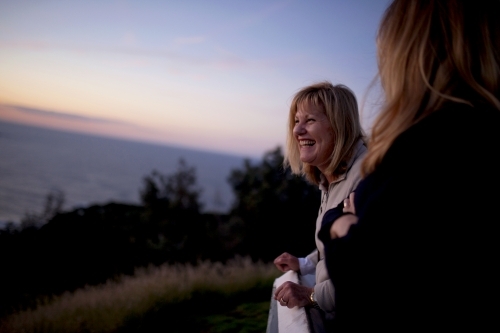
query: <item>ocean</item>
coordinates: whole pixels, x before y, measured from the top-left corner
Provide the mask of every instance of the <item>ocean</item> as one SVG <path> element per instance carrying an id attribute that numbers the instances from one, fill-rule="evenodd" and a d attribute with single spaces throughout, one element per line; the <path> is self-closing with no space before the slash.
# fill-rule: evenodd
<path id="1" fill-rule="evenodd" d="M 234 195 L 227 179 L 233 169 L 243 169 L 245 155 L 236 156 L 154 144 L 123 140 L 29 126 L 0 121 L 0 227 L 7 222 L 19 223 L 26 213 L 41 213 L 46 197 L 52 190 L 62 191 L 65 199 L 63 209 L 67 211 L 80 207 L 87 207 L 93 204 L 105 204 L 111 202 L 140 204 L 140 190 L 144 187 L 143 178 L 149 175 L 155 170 L 164 175 L 175 174 L 180 158 L 184 159 L 187 165 L 195 168 L 197 177 L 197 186 L 202 189 L 200 200 L 204 205 L 203 211 L 227 212 L 234 201 Z"/>

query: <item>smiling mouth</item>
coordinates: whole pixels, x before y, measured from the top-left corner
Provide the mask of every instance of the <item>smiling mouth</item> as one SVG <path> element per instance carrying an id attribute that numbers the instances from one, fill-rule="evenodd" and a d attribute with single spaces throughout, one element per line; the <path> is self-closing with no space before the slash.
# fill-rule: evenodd
<path id="1" fill-rule="evenodd" d="M 311 140 L 300 140 L 299 143 L 301 147 L 308 146 L 313 146 L 315 143 L 315 141 Z"/>

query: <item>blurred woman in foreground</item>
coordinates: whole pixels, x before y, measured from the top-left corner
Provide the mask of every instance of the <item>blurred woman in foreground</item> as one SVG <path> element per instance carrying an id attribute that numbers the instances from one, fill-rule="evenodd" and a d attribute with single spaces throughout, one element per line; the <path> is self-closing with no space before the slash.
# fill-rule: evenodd
<path id="1" fill-rule="evenodd" d="M 371 331 L 452 330 L 498 331 L 499 237 L 497 232 L 500 216 L 497 208 L 500 202 L 500 38 L 499 1 L 394 0 L 385 12 L 378 33 L 378 53 L 379 75 L 385 98 L 381 111 L 373 126 L 366 156 L 362 165 L 363 179 L 349 200 L 326 213 L 319 235 L 325 246 L 325 261 L 335 289 L 337 332 L 359 331 L 366 327 Z"/>

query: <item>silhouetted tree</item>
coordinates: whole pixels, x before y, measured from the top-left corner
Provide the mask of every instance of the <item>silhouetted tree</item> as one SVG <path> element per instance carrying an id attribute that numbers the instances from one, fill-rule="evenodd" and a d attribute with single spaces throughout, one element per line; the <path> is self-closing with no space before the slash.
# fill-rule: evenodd
<path id="1" fill-rule="evenodd" d="M 314 249 L 314 226 L 319 203 L 319 190 L 300 177 L 294 176 L 282 167 L 283 154 L 278 148 L 265 154 L 262 161 L 254 164 L 248 160 L 244 161 L 242 169 L 233 170 L 228 179 L 237 197 L 230 214 L 202 214 L 199 199 L 201 191 L 197 186 L 196 170 L 180 160 L 177 168 L 172 174 L 164 175 L 155 170 L 144 179 L 144 185 L 140 192 L 142 205 L 111 203 L 81 208 L 68 212 L 61 212 L 64 196 L 58 192 L 53 192 L 47 197 L 44 209 L 40 214 L 28 214 L 24 228 L 18 229 L 11 226 L 0 232 L 0 261 L 0 315 L 9 312 L 13 304 L 34 305 L 37 296 L 56 294 L 90 285 L 102 283 L 123 274 L 130 274 L 138 267 L 167 262 L 188 262 L 195 263 L 200 259 L 225 260 L 237 254 L 249 254 L 256 259 L 271 260 L 285 250 L 298 256 L 305 255 Z"/>
<path id="2" fill-rule="evenodd" d="M 155 207 L 155 204 L 159 204 L 166 209 L 188 210 L 190 211 L 199 212 L 203 205 L 198 201 L 202 191 L 197 185 L 196 169 L 187 165 L 184 159 L 180 158 L 178 163 L 177 170 L 173 174 L 169 175 L 162 174 L 156 170 L 152 171 L 151 175 L 144 177 L 144 187 L 140 192 L 141 200 L 145 207 Z"/>
<path id="3" fill-rule="evenodd" d="M 250 160 L 244 160 L 243 170 L 233 170 L 228 180 L 232 187 L 236 197 L 231 214 L 232 219 L 238 218 L 244 226 L 244 238 L 238 250 L 245 254 L 249 254 L 256 258 L 267 260 L 271 260 L 284 251 L 286 251 L 298 256 L 306 255 L 315 248 L 314 240 L 315 224 L 320 202 L 320 193 L 319 189 L 302 178 L 291 174 L 291 170 L 283 168 L 283 155 L 280 147 L 266 153 L 261 163 L 253 165 Z"/>
<path id="4" fill-rule="evenodd" d="M 198 201 L 202 191 L 197 185 L 196 169 L 187 165 L 184 159 L 179 160 L 177 171 L 168 177 L 166 183 L 165 193 L 170 202 L 170 208 L 174 209 L 197 212 L 198 214 L 203 205 Z"/>
<path id="5" fill-rule="evenodd" d="M 194 261 L 199 257 L 199 249 L 196 243 L 201 241 L 205 233 L 205 224 L 201 222 L 201 216 L 200 212 L 202 205 L 199 201 L 202 191 L 197 185 L 196 168 L 189 166 L 181 157 L 175 172 L 169 175 L 162 174 L 156 170 L 144 178 L 144 187 L 140 192 L 142 202 L 145 208 L 143 216 L 144 230 L 144 236 L 151 249 L 156 249 L 156 255 L 152 262 L 158 263 L 165 261 L 171 262 Z"/>
<path id="6" fill-rule="evenodd" d="M 55 189 L 49 192 L 46 197 L 44 203 L 43 210 L 39 213 L 27 212 L 21 220 L 20 225 L 22 229 L 31 228 L 38 228 L 45 224 L 56 215 L 61 212 L 65 201 L 65 195 L 61 190 Z"/>

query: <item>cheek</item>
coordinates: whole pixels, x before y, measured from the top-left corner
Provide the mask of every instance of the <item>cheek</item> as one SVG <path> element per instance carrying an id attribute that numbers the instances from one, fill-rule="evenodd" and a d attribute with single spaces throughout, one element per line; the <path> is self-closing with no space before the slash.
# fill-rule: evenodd
<path id="1" fill-rule="evenodd" d="M 324 144 L 325 154 L 330 155 L 332 152 L 334 148 L 335 144 L 333 135 L 329 136 L 328 136 L 323 143 Z"/>
<path id="2" fill-rule="evenodd" d="M 333 150 L 333 146 L 329 145 L 325 145 L 322 150 L 321 153 L 321 157 L 324 159 L 329 159 Z"/>

